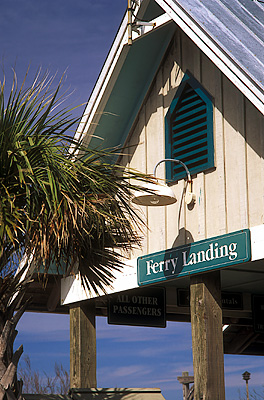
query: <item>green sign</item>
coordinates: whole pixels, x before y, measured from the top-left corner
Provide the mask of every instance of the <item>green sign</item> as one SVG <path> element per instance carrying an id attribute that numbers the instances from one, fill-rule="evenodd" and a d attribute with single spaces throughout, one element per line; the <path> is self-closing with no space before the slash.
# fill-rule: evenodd
<path id="1" fill-rule="evenodd" d="M 139 289 L 132 290 L 125 292 L 120 292 L 109 296 L 108 305 L 108 323 L 111 324 L 156 327 L 166 327 L 166 313 L 165 288 L 141 288 Z"/>
<path id="2" fill-rule="evenodd" d="M 137 262 L 138 274 L 138 285 L 144 285 L 154 283 L 170 279 L 177 278 L 218 269 L 245 262 L 251 260 L 250 233 L 249 229 L 243 230 L 193 243 L 175 248 L 170 249 L 146 255 L 138 258 Z"/>

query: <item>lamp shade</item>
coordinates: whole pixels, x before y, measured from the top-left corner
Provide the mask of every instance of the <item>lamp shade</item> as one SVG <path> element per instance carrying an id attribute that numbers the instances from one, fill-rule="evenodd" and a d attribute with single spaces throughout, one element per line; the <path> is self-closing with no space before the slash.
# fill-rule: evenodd
<path id="1" fill-rule="evenodd" d="M 163 206 L 172 204 L 176 202 L 177 200 L 172 190 L 166 185 L 162 184 L 147 183 L 141 188 L 143 189 L 135 192 L 132 200 L 133 203 L 144 206 Z"/>

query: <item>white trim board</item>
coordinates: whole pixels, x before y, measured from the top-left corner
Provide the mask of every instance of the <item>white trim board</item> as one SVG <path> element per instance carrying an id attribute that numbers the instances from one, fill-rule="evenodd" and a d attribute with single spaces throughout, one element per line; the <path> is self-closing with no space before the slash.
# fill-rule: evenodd
<path id="1" fill-rule="evenodd" d="M 106 295 L 102 291 L 99 296 L 92 292 L 89 292 L 82 286 L 80 276 L 78 275 L 61 279 L 61 305 L 67 305 L 86 300 Z M 127 262 L 127 264 L 121 272 L 115 272 L 116 278 L 111 288 L 107 288 L 107 294 L 117 293 L 139 287 L 137 280 L 137 259 L 134 259 Z M 251 262 L 264 259 L 264 224 L 250 228 L 251 244 Z"/>

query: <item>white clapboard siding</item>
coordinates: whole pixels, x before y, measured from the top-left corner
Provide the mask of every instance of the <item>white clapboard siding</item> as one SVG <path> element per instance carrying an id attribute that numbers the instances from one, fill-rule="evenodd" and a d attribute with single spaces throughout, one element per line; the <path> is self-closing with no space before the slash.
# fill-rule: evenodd
<path id="1" fill-rule="evenodd" d="M 246 168 L 246 158 L 245 154 L 246 147 L 245 142 L 244 119 L 243 101 L 244 97 L 234 86 L 230 81 L 225 78 L 223 80 L 223 102 L 225 148 L 225 163 L 226 185 L 227 228 L 229 233 L 246 227 L 247 223 L 247 198 L 246 189 L 247 185 Z"/>
<path id="2" fill-rule="evenodd" d="M 177 31 L 167 56 L 163 65 L 163 80 L 164 108 L 164 117 L 167 112 L 184 75 L 182 68 L 181 36 L 180 31 Z M 185 227 L 186 221 L 186 208 L 184 202 L 181 202 L 184 189 L 185 183 L 182 179 L 179 183 L 171 185 L 171 187 L 175 194 L 177 199 L 177 203 L 166 207 L 166 212 L 168 224 L 167 229 L 167 243 L 166 248 L 169 248 L 182 245 L 186 243 Z"/>
<path id="3" fill-rule="evenodd" d="M 162 69 L 160 69 L 156 77 L 153 87 L 146 105 L 146 117 L 147 127 L 146 131 L 147 141 L 146 155 L 147 163 L 147 172 L 152 174 L 155 164 L 164 157 L 165 150 L 164 131 L 164 121 L 163 98 L 163 85 Z M 149 230 L 148 234 L 149 238 L 149 252 L 158 251 L 166 247 L 166 227 L 167 225 L 165 207 L 149 207 L 148 212 L 148 216 Z M 157 172 L 157 176 L 162 179 L 165 178 L 163 166 L 160 166 Z"/>
<path id="4" fill-rule="evenodd" d="M 213 98 L 214 116 L 214 133 L 215 167 L 194 176 L 193 187 L 196 197 L 196 204 L 189 209 L 184 202 L 183 194 L 186 181 L 183 179 L 170 185 L 178 200 L 176 204 L 166 207 L 157 207 L 141 208 L 146 218 L 150 230 L 144 232 L 143 248 L 135 252 L 133 256 L 149 253 L 195 241 L 258 225 L 264 223 L 264 160 L 263 116 L 197 47 L 185 34 L 177 30 L 142 106 L 140 113 L 128 140 L 130 151 L 128 165 L 143 172 L 152 173 L 155 164 L 165 156 L 165 133 L 164 118 L 186 71 L 189 70 Z M 159 178 L 165 178 L 165 163 L 158 167 L 157 174 Z"/>
<path id="5" fill-rule="evenodd" d="M 186 243 L 200 240 L 206 237 L 205 205 L 205 191 L 204 172 L 200 172 L 202 173 L 197 174 L 193 187 L 195 192 L 198 196 L 198 200 L 196 206 L 191 208 L 186 207 Z M 197 46 L 182 32 L 182 66 L 184 71 L 189 70 L 195 78 L 199 81 L 201 81 L 201 53 Z"/>
<path id="6" fill-rule="evenodd" d="M 143 173 L 146 173 L 146 148 L 145 150 L 146 142 L 146 130 L 145 111 L 144 107 L 140 111 L 137 122 L 129 140 L 127 144 L 127 151 L 129 155 L 128 166 L 132 169 L 137 170 Z M 148 250 L 148 232 L 146 227 L 147 225 L 147 211 L 146 207 L 136 206 L 138 213 L 143 220 L 146 224 L 145 228 L 143 223 L 141 227 L 142 231 L 138 230 L 139 234 L 142 238 L 142 248 Z M 137 257 L 142 254 L 142 249 L 138 248 L 133 250 L 131 257 L 132 259 Z"/>
<path id="7" fill-rule="evenodd" d="M 263 216 L 264 210 L 264 163 L 263 159 L 264 153 L 264 145 L 263 130 L 264 126 L 263 121 L 264 121 L 263 116 L 252 104 L 246 101 L 246 110 L 245 114 L 246 128 L 246 134 L 247 166 L 248 188 L 249 216 L 249 224 L 251 228 L 264 222 Z"/>
<path id="8" fill-rule="evenodd" d="M 202 55 L 202 61 L 201 82 L 203 86 L 213 98 L 214 108 L 214 130 L 215 168 L 213 172 L 209 171 L 205 173 L 205 180 L 206 206 L 205 204 L 206 216 L 206 237 L 210 237 L 218 235 L 222 235 L 227 232 L 226 221 L 226 198 L 225 175 L 224 142 L 223 118 L 222 109 L 222 75 L 218 68 L 210 61 L 208 57 Z M 210 221 L 214 221 L 214 223 L 210 223 Z"/>

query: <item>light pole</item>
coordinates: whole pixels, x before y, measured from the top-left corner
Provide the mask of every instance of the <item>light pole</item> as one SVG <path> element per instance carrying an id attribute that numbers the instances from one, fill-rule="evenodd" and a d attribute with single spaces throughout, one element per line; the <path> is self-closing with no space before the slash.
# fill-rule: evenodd
<path id="1" fill-rule="evenodd" d="M 250 378 L 250 374 L 251 375 L 248 371 L 246 371 L 242 374 L 243 380 L 247 381 L 246 382 L 246 386 L 247 400 L 249 400 L 249 393 L 248 386 L 248 382 Z"/>

